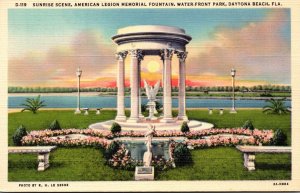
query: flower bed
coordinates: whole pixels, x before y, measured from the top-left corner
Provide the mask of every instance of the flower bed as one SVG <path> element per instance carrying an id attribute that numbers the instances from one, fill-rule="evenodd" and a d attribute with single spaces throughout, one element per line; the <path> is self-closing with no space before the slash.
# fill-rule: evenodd
<path id="1" fill-rule="evenodd" d="M 111 158 L 107 160 L 107 164 L 114 168 L 120 169 L 133 170 L 134 170 L 136 166 L 143 166 L 143 164 L 142 160 L 135 160 L 131 158 L 130 153 L 126 148 L 124 144 L 121 144 L 118 150 L 115 154 L 113 154 Z M 174 167 L 173 161 L 171 159 L 167 160 L 163 158 L 159 158 L 155 156 L 154 156 L 151 162 L 151 165 L 155 167 L 156 170 L 166 170 Z"/>
<path id="2" fill-rule="evenodd" d="M 154 137 L 180 137 L 184 136 L 190 139 L 197 139 L 206 136 L 221 134 L 246 135 L 249 136 L 253 136 L 262 140 L 266 139 L 267 140 L 273 137 L 273 130 L 258 130 L 256 129 L 252 131 L 248 129 L 238 128 L 232 128 L 228 129 L 223 128 L 219 129 L 213 128 L 214 129 L 209 129 L 198 131 L 192 131 L 184 133 L 180 131 L 172 130 L 157 131 L 154 133 Z M 123 131 L 114 135 L 110 131 L 106 130 L 81 129 L 70 129 L 54 130 L 54 131 L 46 129 L 47 130 L 31 131 L 28 135 L 36 137 L 50 137 L 62 135 L 77 134 L 82 134 L 97 137 L 111 139 L 115 137 L 144 137 L 145 132 L 141 131 Z"/>
<path id="3" fill-rule="evenodd" d="M 195 149 L 220 146 L 251 145 L 257 145 L 262 144 L 266 145 L 270 143 L 274 134 L 272 130 L 258 130 L 256 129 L 252 131 L 247 129 L 240 128 L 224 129 L 214 129 L 216 128 L 206 130 L 183 133 L 180 131 L 156 131 L 154 134 L 155 137 L 185 137 L 187 138 L 183 143 L 190 147 Z M 67 147 L 84 146 L 100 147 L 106 150 L 112 142 L 114 137 L 144 137 L 145 132 L 137 131 L 127 131 L 114 134 L 107 130 L 79 129 L 63 129 L 53 131 L 49 130 L 31 131 L 27 136 L 22 137 L 22 145 L 54 145 Z M 142 166 L 143 164 L 141 160 L 133 160 L 130 155 L 130 152 L 126 149 L 123 143 L 112 156 L 107 157 L 107 164 L 114 168 L 132 170 L 137 166 Z M 170 160 L 164 160 L 166 159 L 154 156 L 151 165 L 153 166 L 158 170 L 165 170 L 174 167 L 174 150 L 177 142 L 171 141 L 169 148 Z M 70 135 L 73 134 L 81 134 L 86 135 L 86 137 L 77 139 L 72 139 L 68 137 L 60 137 Z M 221 136 L 227 134 L 232 136 Z M 203 137 L 208 136 L 207 139 Z"/>
<path id="4" fill-rule="evenodd" d="M 247 145 L 266 145 L 270 144 L 271 141 L 274 135 L 274 134 L 272 130 L 260 130 L 254 129 L 256 130 L 251 131 L 247 129 L 211 129 L 207 132 L 208 131 L 204 130 L 204 134 L 205 132 L 209 138 L 203 139 L 189 139 L 187 142 L 188 145 L 194 148 L 203 148 L 207 147 L 224 146 Z M 232 134 L 232 136 L 217 136 L 220 134 Z M 249 136 L 246 138 L 241 136 Z M 193 136 L 199 136 L 197 134 Z"/>
<path id="5" fill-rule="evenodd" d="M 252 136 L 249 138 L 230 137 L 214 136 L 209 137 L 211 138 L 205 139 L 196 139 L 188 140 L 187 143 L 190 146 L 194 148 L 217 147 L 215 146 L 226 146 L 245 145 L 259 145 L 259 140 L 257 140 Z"/>
<path id="6" fill-rule="evenodd" d="M 73 128 L 73 129 L 52 130 L 47 129 L 43 130 L 39 130 L 31 131 L 28 135 L 34 136 L 37 137 L 50 137 L 62 135 L 77 134 L 83 134 L 96 137 L 105 138 L 113 138 L 113 134 L 110 131 L 106 130 L 102 130 L 84 129 L 77 129 Z"/>
<path id="7" fill-rule="evenodd" d="M 39 145 L 45 145 L 43 146 L 50 145 L 54 145 L 67 147 L 82 146 L 88 146 L 101 147 L 105 148 L 110 144 L 110 140 L 105 139 L 107 138 L 102 138 L 90 136 L 86 138 L 82 139 L 77 139 L 59 138 L 54 138 L 46 136 L 40 137 L 41 136 L 28 135 L 22 138 L 22 145 L 32 146 Z"/>
<path id="8" fill-rule="evenodd" d="M 22 137 L 22 145 L 48 145 L 71 146 L 99 146 L 106 147 L 111 141 L 107 139 L 112 139 L 115 137 L 143 137 L 146 132 L 137 131 L 121 132 L 117 134 L 113 135 L 110 131 L 104 130 L 82 129 L 65 129 L 61 130 L 53 130 L 55 131 L 47 130 L 31 131 L 27 136 Z M 274 134 L 272 130 L 258 130 L 256 129 L 252 131 L 247 129 L 239 128 L 234 128 L 230 129 L 210 129 L 199 131 L 194 131 L 183 133 L 180 131 L 157 131 L 154 133 L 154 137 L 180 137 L 184 136 L 188 138 L 187 142 L 190 146 L 201 147 L 206 147 L 223 145 L 227 146 L 232 145 L 245 144 L 252 145 L 265 144 L 269 144 Z M 53 138 L 54 136 L 67 135 L 72 134 L 83 134 L 89 136 L 83 139 Z M 221 134 L 231 134 L 236 136 L 227 137 L 215 136 Z M 242 139 L 237 135 L 250 136 L 246 139 Z M 208 139 L 201 139 L 205 136 L 212 136 Z"/>

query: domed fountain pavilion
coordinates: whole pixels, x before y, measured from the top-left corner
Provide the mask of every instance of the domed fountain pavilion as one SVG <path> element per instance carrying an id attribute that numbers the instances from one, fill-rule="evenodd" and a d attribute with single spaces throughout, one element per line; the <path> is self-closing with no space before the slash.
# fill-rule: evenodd
<path id="1" fill-rule="evenodd" d="M 117 122 L 122 126 L 122 130 L 130 130 L 134 129 L 139 130 L 147 130 L 147 125 L 151 124 L 155 125 L 157 130 L 165 130 L 167 129 L 178 130 L 183 121 L 188 121 L 189 128 L 192 129 L 199 130 L 213 128 L 213 124 L 196 121 L 189 121 L 186 112 L 185 96 L 186 66 L 185 62 L 187 57 L 186 46 L 192 39 L 189 35 L 186 34 L 184 29 L 175 27 L 155 25 L 141 25 L 137 26 L 131 26 L 119 29 L 117 35 L 113 36 L 112 39 L 118 46 L 116 56 L 118 69 L 117 72 L 117 85 L 118 89 L 117 98 L 117 115 L 115 120 L 92 124 L 88 127 L 95 129 L 109 129 L 113 122 Z M 157 120 L 153 121 L 146 120 L 141 111 L 141 94 L 140 90 L 141 80 L 141 69 L 142 61 L 145 56 L 154 56 L 152 55 L 161 57 L 163 69 L 162 77 L 163 97 L 163 116 Z M 172 60 L 176 59 L 179 60 L 178 95 L 178 117 L 173 117 L 172 114 Z M 126 57 L 130 57 L 130 86 L 131 90 L 130 101 L 130 117 L 126 117 L 125 112 L 124 92 L 125 84 L 125 61 Z"/>

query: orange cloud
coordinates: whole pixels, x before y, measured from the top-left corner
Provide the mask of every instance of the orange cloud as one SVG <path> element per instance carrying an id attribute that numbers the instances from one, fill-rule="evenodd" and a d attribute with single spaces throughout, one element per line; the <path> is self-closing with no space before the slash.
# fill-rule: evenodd
<path id="1" fill-rule="evenodd" d="M 230 75 L 230 69 L 234 66 L 237 70 L 237 76 L 243 79 L 274 80 L 286 82 L 290 82 L 290 67 L 291 63 L 290 58 L 290 48 L 289 41 L 286 40 L 282 33 L 284 25 L 288 19 L 286 12 L 280 9 L 274 9 L 268 13 L 267 17 L 262 22 L 252 22 L 241 28 L 230 28 L 219 26 L 212 35 L 212 40 L 204 42 L 197 42 L 191 45 L 188 49 L 190 53 L 188 59 L 188 74 L 193 75 L 200 75 L 207 72 L 219 75 Z"/>
<path id="2" fill-rule="evenodd" d="M 274 83 L 277 81 L 281 83 L 290 83 L 290 43 L 285 38 L 282 33 L 282 29 L 289 19 L 287 13 L 281 9 L 272 9 L 263 21 L 249 23 L 242 27 L 238 28 L 231 28 L 220 26 L 211 34 L 211 39 L 204 41 L 198 41 L 194 39 L 187 48 L 189 53 L 187 59 L 187 86 L 225 86 L 231 84 L 230 69 L 234 66 L 237 70 L 237 84 L 248 85 Z M 13 55 L 9 60 L 9 86 L 76 86 L 76 77 L 75 73 L 78 66 L 82 68 L 83 72 L 82 77 L 82 87 L 116 87 L 117 66 L 114 54 L 117 48 L 111 43 L 106 43 L 100 32 L 91 30 L 89 31 L 84 31 L 74 36 L 70 42 L 63 42 L 51 43 L 51 48 L 46 51 L 32 51 L 28 52 L 21 57 Z M 152 83 L 162 79 L 162 62 L 158 56 L 146 56 L 142 62 L 142 79 L 146 79 Z M 178 60 L 175 55 L 172 62 L 173 80 L 173 86 L 178 85 Z M 158 72 L 150 73 L 146 65 L 153 60 L 161 64 Z M 129 86 L 130 68 L 130 60 L 127 56 L 125 65 L 126 73 L 126 85 Z"/>
<path id="3" fill-rule="evenodd" d="M 83 32 L 74 36 L 72 41 L 69 44 L 57 42 L 57 46 L 51 48 L 45 52 L 29 52 L 20 58 L 15 56 L 9 59 L 8 65 L 9 71 L 9 85 L 16 86 L 41 86 L 46 85 L 51 86 L 53 85 L 68 86 L 76 85 L 76 76 L 75 72 L 79 65 L 83 70 L 82 79 L 96 79 L 99 77 L 114 77 L 115 75 L 116 65 L 111 63 L 115 61 L 114 54 L 116 48 L 106 45 L 100 33 L 96 31 L 83 31 Z"/>

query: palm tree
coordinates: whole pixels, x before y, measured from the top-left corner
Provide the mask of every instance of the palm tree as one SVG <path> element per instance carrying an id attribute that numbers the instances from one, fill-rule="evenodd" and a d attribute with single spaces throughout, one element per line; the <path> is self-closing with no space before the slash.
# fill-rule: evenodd
<path id="1" fill-rule="evenodd" d="M 21 105 L 25 106 L 25 108 L 20 111 L 22 112 L 26 110 L 30 111 L 35 114 L 37 113 L 35 112 L 37 112 L 39 108 L 46 106 L 47 105 L 42 104 L 45 102 L 40 100 L 40 95 L 39 95 L 35 98 L 28 98 L 26 99 L 26 103 Z"/>
<path id="2" fill-rule="evenodd" d="M 288 112 L 288 110 L 284 103 L 284 100 L 287 98 L 278 99 L 270 98 L 272 99 L 268 99 L 267 101 L 269 104 L 263 107 L 263 112 L 269 114 L 267 113 L 278 114 L 284 114 Z"/>

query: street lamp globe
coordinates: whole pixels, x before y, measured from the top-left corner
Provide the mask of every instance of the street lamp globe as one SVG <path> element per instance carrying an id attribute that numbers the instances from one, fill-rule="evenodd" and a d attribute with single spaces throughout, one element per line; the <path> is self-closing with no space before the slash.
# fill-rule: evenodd
<path id="1" fill-rule="evenodd" d="M 76 74 L 79 78 L 81 76 L 82 72 L 82 71 L 79 66 L 76 72 Z"/>
<path id="2" fill-rule="evenodd" d="M 235 77 L 236 71 L 233 67 L 231 70 L 231 76 L 234 77 Z"/>

